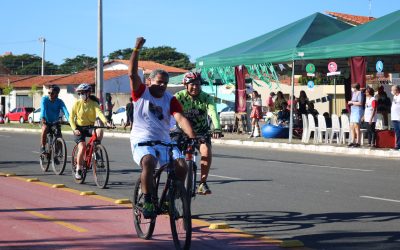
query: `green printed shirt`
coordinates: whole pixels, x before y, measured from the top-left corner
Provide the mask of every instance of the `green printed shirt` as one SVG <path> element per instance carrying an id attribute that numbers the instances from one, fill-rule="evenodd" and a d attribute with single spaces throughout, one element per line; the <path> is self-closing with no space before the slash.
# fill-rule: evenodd
<path id="1" fill-rule="evenodd" d="M 180 103 L 182 104 L 183 108 L 183 113 L 185 117 L 189 120 L 196 134 L 200 134 L 208 132 L 210 129 L 208 123 L 208 116 L 210 116 L 215 129 L 220 129 L 220 122 L 216 110 L 215 102 L 213 97 L 202 91 L 201 91 L 199 95 L 195 97 L 191 97 L 187 92 L 187 90 L 183 90 L 176 93 L 175 96 Z"/>

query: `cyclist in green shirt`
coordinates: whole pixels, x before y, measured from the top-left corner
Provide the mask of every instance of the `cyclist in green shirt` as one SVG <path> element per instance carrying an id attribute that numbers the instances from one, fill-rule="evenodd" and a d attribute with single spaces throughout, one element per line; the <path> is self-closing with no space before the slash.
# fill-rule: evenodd
<path id="1" fill-rule="evenodd" d="M 197 136 L 198 135 L 207 135 L 210 130 L 209 120 L 208 116 L 210 116 L 215 129 L 212 134 L 212 138 L 221 138 L 221 131 L 220 122 L 217 113 L 214 98 L 201 90 L 201 78 L 200 73 L 194 72 L 189 72 L 184 75 L 183 82 L 185 89 L 175 94 L 176 97 L 183 107 L 183 114 L 190 122 Z M 212 193 L 206 182 L 211 164 L 212 160 L 211 137 L 207 137 L 207 142 L 200 145 L 199 149 L 201 156 L 201 174 L 200 185 L 196 193 L 205 195 Z"/>

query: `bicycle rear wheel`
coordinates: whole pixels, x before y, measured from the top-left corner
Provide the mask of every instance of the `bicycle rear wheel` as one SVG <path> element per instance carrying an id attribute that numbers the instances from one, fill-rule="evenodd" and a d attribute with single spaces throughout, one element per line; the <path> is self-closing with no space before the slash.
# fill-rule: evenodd
<path id="1" fill-rule="evenodd" d="M 169 213 L 171 229 L 172 234 L 176 250 L 177 249 L 189 249 L 191 244 L 192 226 L 191 219 L 191 215 L 190 204 L 187 198 L 186 191 L 183 184 L 179 181 L 174 181 L 171 188 L 169 190 Z"/>
<path id="2" fill-rule="evenodd" d="M 139 238 L 145 239 L 149 239 L 151 238 L 154 231 L 155 224 L 156 222 L 156 218 L 150 219 L 145 219 L 142 213 L 143 209 L 144 201 L 144 194 L 142 193 L 141 186 L 141 179 L 140 176 L 136 182 L 134 189 L 134 193 L 132 203 L 133 214 L 134 220 L 135 229 Z"/>
<path id="3" fill-rule="evenodd" d="M 73 149 L 72 153 L 71 162 L 71 169 L 73 180 L 76 182 L 74 183 L 82 184 L 84 183 L 86 176 L 86 168 L 85 166 L 82 170 L 82 178 L 79 180 L 75 178 L 75 175 L 77 163 L 78 145 L 79 144 L 76 144 Z"/>
<path id="4" fill-rule="evenodd" d="M 105 188 L 107 186 L 109 177 L 109 161 L 107 152 L 104 146 L 100 144 L 96 144 L 98 145 L 95 145 L 94 152 L 92 156 L 92 162 L 93 174 L 96 185 L 101 188 Z"/>
<path id="5" fill-rule="evenodd" d="M 40 154 L 40 166 L 43 172 L 47 172 L 50 164 L 50 160 L 51 156 L 48 150 L 49 148 L 48 141 L 46 141 L 46 143 L 45 148 L 47 152 L 42 154 Z"/>
<path id="6" fill-rule="evenodd" d="M 53 170 L 55 174 L 59 175 L 63 174 L 63 173 L 65 169 L 67 158 L 67 151 L 66 144 L 63 138 L 59 137 L 55 139 L 54 146 L 52 152 L 51 161 Z"/>

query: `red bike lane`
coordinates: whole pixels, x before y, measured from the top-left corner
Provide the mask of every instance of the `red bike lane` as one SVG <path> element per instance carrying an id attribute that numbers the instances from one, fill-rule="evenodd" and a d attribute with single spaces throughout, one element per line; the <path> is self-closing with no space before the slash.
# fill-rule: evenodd
<path id="1" fill-rule="evenodd" d="M 132 210 L 130 206 L 113 204 L 113 200 L 100 196 L 81 196 L 79 191 L 66 188 L 52 188 L 50 184 L 39 182 L 27 182 L 25 178 L 17 177 L 0 177 L 1 182 L 0 189 L 0 249 L 7 249 L 132 249 L 174 249 L 169 222 L 167 215 L 158 216 L 155 231 L 151 240 L 143 240 L 137 237 L 133 222 Z M 210 230 L 206 222 L 193 220 L 192 249 L 282 249 L 277 246 L 281 242 L 267 239 L 258 239 L 234 230 Z"/>

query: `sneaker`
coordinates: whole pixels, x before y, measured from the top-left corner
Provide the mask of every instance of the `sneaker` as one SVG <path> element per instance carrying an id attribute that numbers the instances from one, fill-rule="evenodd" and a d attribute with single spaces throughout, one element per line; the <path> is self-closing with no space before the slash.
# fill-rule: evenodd
<path id="1" fill-rule="evenodd" d="M 197 190 L 197 193 L 201 195 L 211 194 L 212 193 L 208 186 L 206 182 L 202 183 L 201 183 Z"/>
<path id="2" fill-rule="evenodd" d="M 354 143 L 352 147 L 356 148 L 361 146 L 359 145 L 361 144 L 356 143 L 355 144 Z"/>
<path id="3" fill-rule="evenodd" d="M 80 180 L 82 179 L 82 169 L 81 171 L 80 169 L 76 171 L 75 174 L 75 179 Z"/>
<path id="4" fill-rule="evenodd" d="M 351 143 L 346 146 L 350 147 L 353 147 L 355 144 L 356 143 Z"/>
<path id="5" fill-rule="evenodd" d="M 150 219 L 155 217 L 156 215 L 154 207 L 154 204 L 149 202 L 145 202 L 143 206 L 143 215 L 145 219 Z"/>

